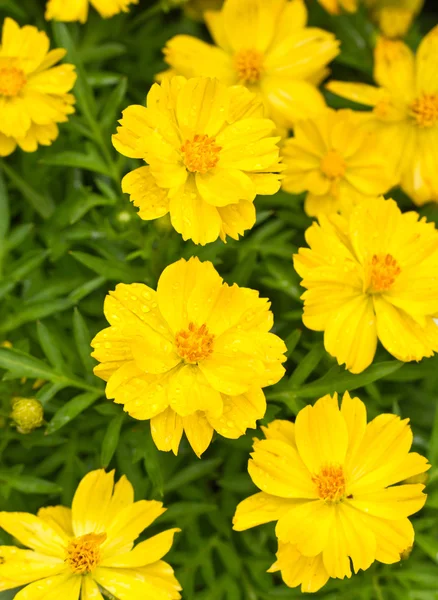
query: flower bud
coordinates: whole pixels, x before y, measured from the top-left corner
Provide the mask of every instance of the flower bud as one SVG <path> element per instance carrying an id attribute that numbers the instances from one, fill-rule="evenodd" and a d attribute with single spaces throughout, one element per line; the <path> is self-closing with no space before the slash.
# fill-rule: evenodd
<path id="1" fill-rule="evenodd" d="M 43 424 L 44 413 L 42 405 L 38 400 L 18 397 L 12 400 L 12 411 L 10 417 L 14 422 L 19 433 L 27 434 L 39 427 Z"/>

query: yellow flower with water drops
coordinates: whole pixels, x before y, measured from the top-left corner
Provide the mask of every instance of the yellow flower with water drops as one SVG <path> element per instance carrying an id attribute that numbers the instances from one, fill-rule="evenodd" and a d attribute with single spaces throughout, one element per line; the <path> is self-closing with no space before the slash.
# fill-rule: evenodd
<path id="1" fill-rule="evenodd" d="M 306 213 L 310 216 L 339 211 L 348 211 L 357 203 L 386 193 L 396 182 L 395 174 L 388 164 L 385 154 L 378 147 L 376 136 L 368 131 L 354 112 L 347 110 L 336 111 L 327 109 L 324 113 L 313 119 L 298 122 L 295 127 L 294 136 L 284 143 L 282 151 L 283 161 L 286 168 L 283 174 L 282 186 L 285 191 L 295 194 L 307 192 L 304 205 Z"/>
<path id="2" fill-rule="evenodd" d="M 220 237 L 225 241 L 227 235 L 236 239 L 255 224 L 254 200 L 257 194 L 273 195 L 280 188 L 279 137 L 272 136 L 276 125 L 264 117 L 262 104 L 243 86 L 226 86 L 217 80 L 203 77 L 187 80 L 181 76 L 170 79 L 165 78 L 160 86 L 154 83 L 147 97 L 147 107 L 132 105 L 125 110 L 113 142 L 116 149 L 126 156 L 145 160 L 149 164 L 127 174 L 122 181 L 122 190 L 130 194 L 131 200 L 139 209 L 139 216 L 145 220 L 155 219 L 169 213 L 173 227 L 182 235 L 184 240 L 192 239 L 195 243 L 204 245 Z"/>
<path id="3" fill-rule="evenodd" d="M 369 10 L 371 16 L 382 32 L 384 36 L 391 38 L 403 37 L 407 32 L 411 25 L 414 18 L 421 10 L 425 0 L 364 0 L 364 4 Z"/>
<path id="4" fill-rule="evenodd" d="M 356 12 L 358 8 L 358 0 L 318 0 L 319 4 L 328 12 L 333 15 L 338 15 L 344 13 L 342 12 L 352 13 Z"/>
<path id="5" fill-rule="evenodd" d="M 281 571 L 284 582 L 291 587 L 301 586 L 302 592 L 314 592 L 323 587 L 330 577 L 344 579 L 361 570 L 367 569 L 376 560 L 386 564 L 399 563 L 402 553 L 414 544 L 414 530 L 408 517 L 422 508 L 426 500 L 423 484 L 400 484 L 407 478 L 430 469 L 426 458 L 410 450 L 414 438 L 408 421 L 393 414 L 381 414 L 367 424 L 366 405 L 358 398 L 352 398 L 346 391 L 339 409 L 337 394 L 319 399 L 314 406 L 307 406 L 298 413 L 295 424 L 288 421 L 276 420 L 263 430 L 267 439 L 256 441 L 247 469 L 253 481 L 261 491 L 244 500 L 238 506 L 233 521 L 234 529 L 240 531 L 275 520 L 279 546 L 277 561 L 269 571 Z"/>
<path id="6" fill-rule="evenodd" d="M 295 269 L 303 279 L 301 285 L 307 290 L 303 295 L 304 304 L 303 323 L 311 329 L 324 332 L 324 343 L 326 351 L 353 373 L 360 373 L 373 362 L 378 339 L 390 354 L 402 361 L 418 361 L 438 351 L 438 329 L 432 317 L 438 317 L 438 278 L 431 275 L 438 273 L 438 233 L 433 222 L 428 223 L 415 212 L 402 213 L 394 201 L 381 198 L 359 204 L 347 217 L 339 215 L 320 215 L 319 223 L 315 223 L 305 232 L 309 248 L 300 248 L 294 259 Z"/>
<path id="7" fill-rule="evenodd" d="M 171 72 L 189 77 L 200 76 L 213 76 L 229 85 L 241 84 L 260 94 L 271 118 L 282 128 L 292 127 L 297 119 L 310 117 L 324 109 L 325 102 L 317 87 L 327 74 L 327 65 L 339 52 L 339 43 L 333 34 L 318 28 L 307 28 L 307 11 L 303 0 L 225 0 L 222 11 L 208 11 L 204 13 L 206 23 L 215 42 L 216 47 L 189 35 L 179 35 L 171 39 L 164 49 L 165 59 L 171 68 Z"/>
<path id="8" fill-rule="evenodd" d="M 245 434 L 247 428 L 256 426 L 256 420 L 263 418 L 267 406 L 262 389 L 282 379 L 285 345 L 280 338 L 269 332 L 274 324 L 269 302 L 253 290 L 225 284 L 211 263 L 192 258 L 188 261 L 182 259 L 166 268 L 161 275 L 156 291 L 143 284 L 120 284 L 106 298 L 104 308 L 110 327 L 98 333 L 92 342 L 94 356 L 100 363 L 94 370 L 95 374 L 105 380 L 107 397 L 122 405 L 132 417 L 141 420 L 150 419 L 153 439 L 160 450 L 177 452 L 183 431 L 196 454 L 200 456 L 210 444 L 214 431 L 227 438 L 235 439 Z"/>
<path id="9" fill-rule="evenodd" d="M 57 123 L 68 121 L 68 115 L 74 112 L 74 97 L 69 93 L 76 81 L 75 67 L 69 64 L 55 65 L 67 54 L 64 49 L 49 50 L 49 39 L 46 33 L 28 25 L 21 28 L 12 18 L 4 19 L 0 51 L 0 156 L 8 156 L 19 146 L 23 151 L 30 152 L 37 150 L 38 145 L 50 145 L 57 137 L 59 132 Z"/>
<path id="10" fill-rule="evenodd" d="M 369 122 L 369 126 L 381 139 L 384 144 L 388 159 L 396 168 L 404 190 L 418 206 L 430 201 L 438 201 L 438 173 L 436 167 L 438 159 L 438 71 L 436 67 L 438 60 L 438 25 L 422 39 L 415 57 L 407 45 L 402 42 L 380 38 L 376 44 L 375 55 L 374 78 L 379 87 L 375 87 L 364 83 L 351 83 L 332 81 L 327 86 L 329 90 L 351 100 L 373 108 L 372 113 L 362 113 Z"/>
<path id="11" fill-rule="evenodd" d="M 89 472 L 82 480 L 75 493 L 71 509 L 63 506 L 53 506 L 39 509 L 37 516 L 21 512 L 0 512 L 0 527 L 14 537 L 25 549 L 13 546 L 0 546 L 0 591 L 26 586 L 14 596 L 15 600 L 104 600 L 103 594 L 123 600 L 176 600 L 180 598 L 181 587 L 175 577 L 171 566 L 161 559 L 171 549 L 174 534 L 180 529 L 170 529 L 139 543 L 134 548 L 134 542 L 144 530 L 165 511 L 161 502 L 143 500 L 134 502 L 134 489 L 124 475 L 114 486 L 114 471 L 107 473 L 103 470 Z"/>
<path id="12" fill-rule="evenodd" d="M 90 4 L 103 18 L 110 18 L 122 12 L 128 12 L 132 4 L 138 4 L 139 0 L 48 0 L 46 7 L 46 11 L 45 16 L 46 20 L 54 20 L 67 22 L 76 21 L 83 23 L 87 21 Z"/>

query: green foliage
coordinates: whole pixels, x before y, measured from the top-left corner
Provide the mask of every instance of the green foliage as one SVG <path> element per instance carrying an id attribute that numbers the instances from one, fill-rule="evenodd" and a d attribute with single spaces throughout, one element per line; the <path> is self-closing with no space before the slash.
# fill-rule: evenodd
<path id="1" fill-rule="evenodd" d="M 10 16 L 48 31 L 54 45 L 65 47 L 80 76 L 74 90 L 78 112 L 63 126 L 57 142 L 30 155 L 18 151 L 0 162 L 0 342 L 8 340 L 14 347 L 0 347 L 0 510 L 36 511 L 40 506 L 70 502 L 79 479 L 90 469 L 109 466 L 126 475 L 135 487 L 137 498 L 161 498 L 169 508 L 152 532 L 171 525 L 182 528 L 169 558 L 189 600 L 287 600 L 300 597 L 302 592 L 285 587 L 278 576 L 265 573 L 274 560 L 275 542 L 272 524 L 242 533 L 232 532 L 231 519 L 238 502 L 256 489 L 245 470 L 254 433 L 235 441 L 217 436 L 200 462 L 184 440 L 178 457 L 157 451 L 151 440 L 149 424 L 131 419 L 116 405 L 105 399 L 103 383 L 93 375 L 89 340 L 106 325 L 102 310 L 104 297 L 119 282 L 143 282 L 154 287 L 161 272 L 172 261 L 192 255 L 213 261 L 225 280 L 257 289 L 272 301 L 276 331 L 288 344 L 287 376 L 267 392 L 269 403 L 265 423 L 275 418 L 293 418 L 304 405 L 327 393 L 354 390 L 367 404 L 369 417 L 390 410 L 412 420 L 415 449 L 428 456 L 434 465 L 430 473 L 428 505 L 414 520 L 418 541 L 409 559 L 393 566 L 377 565 L 347 581 L 333 580 L 314 597 L 330 600 L 436 600 L 438 596 L 438 357 L 405 366 L 379 349 L 374 365 L 358 376 L 341 369 L 323 350 L 322 335 L 306 330 L 302 324 L 299 278 L 292 269 L 291 255 L 304 241 L 303 232 L 310 222 L 302 210 L 303 199 L 282 193 L 257 199 L 258 219 L 256 227 L 239 242 L 218 242 L 202 248 L 183 242 L 164 218 L 157 222 L 142 222 L 119 188 L 122 175 L 137 164 L 116 154 L 109 139 L 124 106 L 143 101 L 156 73 L 164 68 L 159 49 L 175 33 L 189 33 L 206 38 L 205 29 L 176 10 L 166 12 L 146 0 L 129 14 L 104 21 L 92 12 L 86 25 L 47 24 L 43 19 L 43 0 L 0 0 L 0 17 Z M 354 16 L 330 17 L 312 1 L 311 22 L 336 32 L 343 44 L 343 52 L 333 65 L 334 78 L 370 80 L 375 31 L 361 12 Z M 44 404 L 46 426 L 27 435 L 19 434 L 8 421 L 13 396 L 36 397 Z M 433 23 L 422 16 L 416 28 L 429 29 Z M 438 206 L 425 208 L 429 218 L 438 219 Z M 0 600 L 9 600 L 15 594 L 3 591 Z M 5 533 L 0 532 L 0 543 L 10 543 Z M 415 45 L 419 29 L 410 36 Z"/>

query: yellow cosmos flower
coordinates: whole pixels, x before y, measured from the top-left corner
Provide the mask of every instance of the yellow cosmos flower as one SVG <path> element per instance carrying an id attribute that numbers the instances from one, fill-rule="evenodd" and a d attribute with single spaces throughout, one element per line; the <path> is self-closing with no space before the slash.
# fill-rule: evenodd
<path id="1" fill-rule="evenodd" d="M 153 439 L 160 450 L 177 452 L 183 430 L 196 454 L 200 456 L 210 444 L 214 429 L 224 437 L 235 439 L 244 434 L 247 428 L 256 426 L 256 420 L 265 416 L 266 404 L 261 388 L 278 382 L 284 374 L 283 364 L 286 347 L 280 338 L 269 332 L 274 322 L 269 302 L 253 290 L 225 284 L 211 263 L 192 258 L 187 262 L 182 259 L 166 268 L 160 277 L 157 292 L 142 284 L 120 285 L 105 299 L 105 314 L 111 326 L 97 334 L 92 343 L 94 356 L 101 364 L 94 368 L 95 374 L 107 381 L 106 396 L 121 404 L 132 417 L 142 420 L 150 419 Z"/>
<path id="2" fill-rule="evenodd" d="M 358 0 L 318 0 L 319 4 L 328 12 L 334 15 L 340 15 L 343 11 L 352 13 L 357 11 L 358 7 Z"/>
<path id="3" fill-rule="evenodd" d="M 336 111 L 328 110 L 314 119 L 298 122 L 295 127 L 294 137 L 286 141 L 283 147 L 283 157 L 286 169 L 283 175 L 282 187 L 288 192 L 296 194 L 308 191 L 305 201 L 305 211 L 310 216 L 337 211 L 349 211 L 357 202 L 386 193 L 396 181 L 393 171 L 388 164 L 385 154 L 377 147 L 377 137 L 369 132 L 358 119 L 356 114 L 348 110 Z"/>
<path id="4" fill-rule="evenodd" d="M 324 99 L 316 87 L 327 74 L 326 66 L 339 52 L 339 43 L 332 33 L 316 28 L 306 28 L 307 12 L 303 0 L 270 0 L 226 0 L 222 11 L 208 11 L 204 14 L 207 25 L 217 46 L 213 46 L 191 36 L 179 35 L 171 39 L 164 49 L 165 59 L 174 73 L 188 77 L 199 76 L 213 76 L 229 85 L 240 84 L 248 86 L 250 90 L 260 92 L 269 114 L 279 127 L 291 127 L 297 119 L 306 118 L 321 111 L 325 106 Z"/>
<path id="5" fill-rule="evenodd" d="M 161 558 L 171 549 L 174 533 L 180 529 L 170 529 L 134 546 L 134 542 L 146 527 L 165 511 L 161 502 L 145 500 L 134 502 L 134 489 L 124 475 L 114 487 L 114 472 L 106 473 L 102 469 L 88 473 L 82 480 L 75 494 L 71 509 L 63 506 L 41 508 L 37 515 L 19 512 L 0 512 L 0 526 L 29 550 L 11 546 L 0 546 L 0 591 L 20 586 L 26 586 L 14 596 L 15 600 L 104 600 L 103 592 L 122 600 L 176 600 L 180 598 L 180 586 L 173 573 L 173 569 Z"/>
<path id="6" fill-rule="evenodd" d="M 144 159 L 150 165 L 132 171 L 122 181 L 122 190 L 131 195 L 131 201 L 140 208 L 139 215 L 142 219 L 155 219 L 170 212 L 172 225 L 184 238 L 203 245 L 220 237 L 225 241 L 227 235 L 236 239 L 255 224 L 255 210 L 253 202 L 257 194 L 274 194 L 279 188 L 279 160 L 278 137 L 271 137 L 276 125 L 263 117 L 263 108 L 254 95 L 241 86 L 228 87 L 214 79 L 174 77 L 152 87 L 147 97 L 147 107 L 131 106 L 124 111 L 117 135 L 113 135 L 113 144 L 118 151 L 128 157 Z"/>
<path id="7" fill-rule="evenodd" d="M 371 16 L 385 36 L 390 38 L 403 37 L 409 29 L 414 18 L 421 10 L 425 0 L 364 0 L 364 4 L 369 8 Z"/>
<path id="8" fill-rule="evenodd" d="M 403 361 L 418 361 L 438 351 L 438 329 L 432 317 L 438 317 L 438 278 L 431 275 L 438 273 L 438 233 L 433 223 L 428 223 L 415 212 L 401 213 L 395 201 L 379 198 L 358 205 L 348 217 L 338 215 L 322 216 L 306 231 L 306 240 L 311 248 L 301 248 L 294 258 L 295 269 L 303 279 L 301 285 L 308 290 L 303 294 L 304 306 L 303 323 L 311 329 L 324 332 L 324 342 L 326 350 L 353 373 L 360 373 L 373 362 L 378 338 L 390 354 Z"/>
<path id="9" fill-rule="evenodd" d="M 63 49 L 49 50 L 49 39 L 46 34 L 32 26 L 20 27 L 12 18 L 6 18 L 3 25 L 2 37 L 0 48 L 0 156 L 7 156 L 16 149 L 17 143 L 25 152 L 34 152 L 39 145 L 50 145 L 58 136 L 58 123 L 67 121 L 67 115 L 73 113 L 74 97 L 68 93 L 72 88 L 76 79 L 73 65 L 65 64 L 54 66 L 67 52 Z"/>
<path id="10" fill-rule="evenodd" d="M 288 421 L 276 420 L 263 430 L 267 439 L 256 441 L 248 469 L 253 481 L 262 491 L 246 499 L 238 505 L 234 519 L 234 529 L 239 531 L 276 520 L 276 534 L 279 541 L 278 559 L 270 571 L 281 570 L 285 583 L 291 587 L 302 586 L 302 591 L 313 592 L 322 587 L 330 577 L 343 579 L 352 575 L 350 559 L 355 573 L 366 569 L 376 560 L 388 564 L 399 562 L 401 553 L 413 545 L 414 531 L 408 517 L 422 508 L 426 499 L 422 484 L 394 485 L 431 467 L 425 458 L 410 451 L 413 439 L 408 419 L 402 420 L 394 414 L 381 414 L 367 424 L 366 405 L 357 398 L 352 398 L 346 392 L 339 410 L 337 395 L 326 396 L 300 411 L 294 424 Z"/>
<path id="11" fill-rule="evenodd" d="M 48 0 L 46 7 L 46 11 L 45 16 L 46 20 L 55 20 L 67 22 L 76 21 L 83 23 L 87 22 L 89 6 L 91 4 L 103 18 L 109 18 L 121 12 L 128 12 L 131 4 L 138 4 L 139 0 Z"/>
<path id="12" fill-rule="evenodd" d="M 385 145 L 388 158 L 396 167 L 399 173 L 403 189 L 419 206 L 431 200 L 438 201 L 438 173 L 436 167 L 438 163 L 438 72 L 436 66 L 438 62 L 438 25 L 421 42 L 415 58 L 410 48 L 402 42 L 380 38 L 376 47 L 374 77 L 380 88 L 361 83 L 330 82 L 327 87 L 331 91 L 356 102 L 373 107 L 372 113 L 361 113 L 369 118 L 370 126 L 381 138 Z"/>

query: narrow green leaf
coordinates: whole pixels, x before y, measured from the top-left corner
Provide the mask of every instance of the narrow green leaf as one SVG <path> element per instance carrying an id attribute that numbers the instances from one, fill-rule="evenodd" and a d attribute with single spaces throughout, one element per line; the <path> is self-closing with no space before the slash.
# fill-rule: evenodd
<path id="1" fill-rule="evenodd" d="M 289 379 L 288 386 L 292 389 L 297 388 L 305 382 L 311 373 L 315 370 L 325 353 L 324 347 L 321 343 L 312 348 L 304 358 L 300 362 Z"/>
<path id="2" fill-rule="evenodd" d="M 1 250 L 3 241 L 9 229 L 10 221 L 9 199 L 3 175 L 0 169 L 0 252 Z"/>
<path id="3" fill-rule="evenodd" d="M 0 164 L 0 165 L 14 186 L 22 193 L 24 198 L 28 201 L 37 213 L 41 216 L 46 219 L 53 213 L 55 206 L 53 201 L 49 196 L 41 194 L 34 189 L 14 170 L 4 162 Z"/>
<path id="4" fill-rule="evenodd" d="M 37 333 L 40 345 L 49 362 L 58 370 L 61 371 L 65 368 L 65 362 L 58 346 L 57 340 L 53 336 L 45 324 L 39 321 L 37 323 Z"/>
<path id="5" fill-rule="evenodd" d="M 73 315 L 73 332 L 76 345 L 80 359 L 87 373 L 91 373 L 95 364 L 95 362 L 91 356 L 91 345 L 90 347 L 91 337 L 87 325 L 78 308 L 75 307 Z"/>
<path id="6" fill-rule="evenodd" d="M 435 409 L 435 414 L 433 427 L 430 440 L 429 447 L 428 457 L 431 464 L 438 466 L 438 403 Z"/>
<path id="7" fill-rule="evenodd" d="M 46 432 L 49 435 L 60 429 L 74 419 L 89 407 L 99 398 L 99 394 L 90 392 L 79 395 L 73 398 L 65 404 L 55 413 L 47 427 Z"/>
<path id="8" fill-rule="evenodd" d="M 33 230 L 34 230 L 35 226 L 33 223 L 24 223 L 12 229 L 8 238 L 7 239 L 7 247 L 9 251 L 21 245 Z"/>
<path id="9" fill-rule="evenodd" d="M 215 504 L 209 503 L 195 502 L 176 502 L 170 505 L 167 511 L 160 518 L 160 522 L 178 522 L 179 519 L 188 518 L 194 518 L 202 514 L 217 511 L 219 507 Z"/>
<path id="10" fill-rule="evenodd" d="M 44 407 L 51 399 L 55 397 L 57 393 L 66 387 L 66 383 L 47 383 L 39 389 L 35 397 L 39 400 Z"/>
<path id="11" fill-rule="evenodd" d="M 107 279 L 114 280 L 118 282 L 131 283 L 141 278 L 139 270 L 133 268 L 126 264 L 125 262 L 113 260 L 107 260 L 82 252 L 76 251 L 69 254 L 78 261 L 100 275 L 104 275 Z"/>
<path id="12" fill-rule="evenodd" d="M 19 282 L 25 278 L 28 274 L 32 272 L 41 264 L 42 264 L 49 254 L 49 251 L 45 250 L 38 250 L 34 251 L 31 251 L 23 256 L 21 260 L 17 261 L 12 267 L 10 273 L 7 275 L 15 282 Z"/>
<path id="13" fill-rule="evenodd" d="M 302 330 L 298 329 L 294 329 L 288 336 L 285 340 L 285 342 L 287 349 L 286 356 L 289 358 L 293 353 L 298 344 L 302 334 Z"/>
<path id="14" fill-rule="evenodd" d="M 78 287 L 69 294 L 68 298 L 72 303 L 73 305 L 76 304 L 85 297 L 97 289 L 106 282 L 106 277 L 100 276 L 87 281 L 82 285 Z"/>
<path id="15" fill-rule="evenodd" d="M 20 475 L 9 473 L 4 471 L 0 471 L 0 481 L 8 484 L 12 488 L 26 494 L 57 494 L 61 492 L 62 488 L 56 484 L 36 477 L 24 475 Z"/>
<path id="16" fill-rule="evenodd" d="M 147 473 L 155 489 L 161 497 L 163 495 L 164 483 L 160 463 L 160 453 L 153 441 L 151 434 L 147 431 L 144 436 L 145 452 L 144 464 Z"/>
<path id="17" fill-rule="evenodd" d="M 91 153 L 85 154 L 74 151 L 65 151 L 46 158 L 42 160 L 42 164 L 54 166 L 63 166 L 83 169 L 93 171 L 107 176 L 111 176 L 108 168 L 101 158 L 97 155 Z"/>
<path id="18" fill-rule="evenodd" d="M 212 474 L 221 463 L 223 459 L 219 458 L 214 459 L 204 460 L 190 465 L 172 477 L 169 481 L 165 482 L 164 489 L 166 493 L 170 492 L 186 485 L 191 482 L 203 477 L 208 474 Z"/>
<path id="19" fill-rule="evenodd" d="M 58 299 L 48 302 L 39 302 L 25 307 L 21 307 L 20 312 L 11 315 L 0 322 L 0 333 L 6 333 L 20 326 L 25 323 L 38 320 L 65 310 L 72 307 L 73 303 L 70 299 Z"/>
<path id="20" fill-rule="evenodd" d="M 45 363 L 35 358 L 30 355 L 13 348 L 6 348 L 0 347 L 0 367 L 9 371 L 12 371 L 20 377 L 39 378 L 52 381 L 57 379 L 59 375 Z"/>
<path id="21" fill-rule="evenodd" d="M 101 451 L 101 465 L 103 468 L 107 468 L 112 459 L 117 447 L 119 441 L 121 429 L 125 416 L 126 415 L 122 412 L 111 420 L 109 424 L 103 440 Z"/>
<path id="22" fill-rule="evenodd" d="M 110 129 L 114 129 L 119 116 L 119 111 L 126 94 L 127 88 L 127 78 L 124 76 L 109 95 L 108 98 L 101 111 L 101 115 L 100 124 L 103 130 Z"/>

